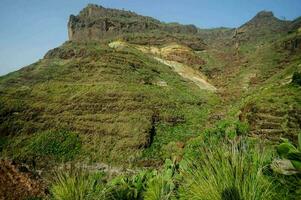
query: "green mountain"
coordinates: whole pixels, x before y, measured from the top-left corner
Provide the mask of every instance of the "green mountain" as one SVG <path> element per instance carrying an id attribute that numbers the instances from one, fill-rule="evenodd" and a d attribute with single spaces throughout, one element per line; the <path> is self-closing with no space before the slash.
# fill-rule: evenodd
<path id="1" fill-rule="evenodd" d="M 132 170 L 161 168 L 166 159 L 172 159 L 174 164 L 190 158 L 203 160 L 221 157 L 226 159 L 228 154 L 222 153 L 223 149 L 232 155 L 226 144 L 237 135 L 238 140 L 243 136 L 259 142 L 268 141 L 265 145 L 269 148 L 277 143 L 281 137 L 289 138 L 293 143 L 297 143 L 297 136 L 301 129 L 301 45 L 300 18 L 293 21 L 278 20 L 271 12 L 262 11 L 248 22 L 235 29 L 226 28 L 200 29 L 192 25 L 183 25 L 175 23 L 166 23 L 128 11 L 106 8 L 95 5 L 89 5 L 77 15 L 71 15 L 68 24 L 69 41 L 50 51 L 39 61 L 0 78 L 0 157 L 15 162 L 28 164 L 29 168 L 40 169 L 46 174 L 63 163 L 80 163 L 84 169 L 92 167 L 120 173 L 123 169 Z M 179 166 L 187 171 L 183 177 L 185 186 L 174 180 L 173 184 L 165 182 L 173 194 L 177 187 L 184 187 L 183 191 L 194 191 L 189 181 L 194 175 L 190 176 L 185 163 Z M 209 146 L 215 137 L 214 144 L 220 147 L 219 151 L 195 150 L 196 142 Z M 213 173 L 204 162 L 200 171 Z M 178 169 L 176 165 L 169 165 L 168 170 L 173 170 L 172 178 Z M 20 194 L 36 194 L 24 187 Z M 15 168 L 5 161 L 3 165 L 6 169 Z M 131 199 L 143 199 L 138 192 L 135 197 L 127 197 Z M 241 162 L 246 164 L 249 158 L 242 156 Z M 187 193 L 183 193 L 186 199 L 194 199 Z M 221 165 L 227 169 L 228 165 L 221 160 Z M 1 182 L 12 181 L 8 176 Z M 250 160 L 255 155 L 250 150 Z M 239 195 L 248 198 L 240 190 Z M 203 152 L 209 156 L 204 158 Z"/>
<path id="2" fill-rule="evenodd" d="M 127 165 L 140 160 L 154 157 L 156 164 L 164 155 L 164 151 L 160 148 L 172 142 L 182 142 L 196 135 L 202 127 L 207 126 L 209 113 L 219 100 L 217 96 L 211 89 L 202 88 L 197 84 L 210 85 L 203 74 L 196 69 L 203 65 L 203 61 L 190 46 L 206 48 L 201 39 L 195 46 L 190 38 L 200 38 L 192 34 L 198 30 L 189 32 L 189 27 L 175 24 L 164 24 L 156 20 L 129 12 L 89 5 L 77 16 L 70 16 L 69 31 L 70 40 L 61 46 L 49 51 L 42 60 L 1 78 L 1 122 L 0 129 L 1 135 L 8 138 L 5 154 L 21 159 L 27 160 L 31 153 L 24 151 L 40 132 L 51 130 L 65 130 L 78 133 L 82 143 L 82 149 L 78 159 L 89 161 L 97 161 Z M 135 31 L 143 24 L 149 20 L 157 26 L 160 31 L 147 25 L 146 30 L 131 38 L 126 35 L 116 35 L 127 26 L 128 32 Z M 193 74 L 203 82 L 188 79 L 180 75 L 176 70 L 184 70 L 188 75 Z M 177 66 L 170 66 L 163 64 L 165 60 L 173 60 Z M 111 28 L 98 28 L 103 23 L 111 23 Z M 174 28 L 179 29 L 181 33 L 174 33 Z M 154 43 L 144 44 L 143 39 Z M 159 56 L 164 60 L 158 61 Z"/>

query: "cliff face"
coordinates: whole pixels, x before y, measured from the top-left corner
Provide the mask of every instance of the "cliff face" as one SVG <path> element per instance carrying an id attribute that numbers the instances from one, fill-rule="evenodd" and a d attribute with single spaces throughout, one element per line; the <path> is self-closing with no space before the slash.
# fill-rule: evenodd
<path id="1" fill-rule="evenodd" d="M 197 28 L 193 25 L 182 25 L 175 23 L 166 24 L 159 21 L 150 17 L 141 16 L 133 12 L 121 10 L 113 9 L 108 9 L 101 6 L 93 5 L 89 5 L 81 11 L 78 16 L 71 15 L 69 21 L 68 26 L 69 40 L 74 40 L 78 41 L 87 40 L 98 40 L 126 33 L 142 33 L 158 31 L 162 32 L 180 34 L 197 34 Z"/>

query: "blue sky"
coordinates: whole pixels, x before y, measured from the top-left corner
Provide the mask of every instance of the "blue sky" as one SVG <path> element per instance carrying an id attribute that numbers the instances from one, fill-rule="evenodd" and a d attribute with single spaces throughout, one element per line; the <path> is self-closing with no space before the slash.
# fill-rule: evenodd
<path id="1" fill-rule="evenodd" d="M 262 10 L 268 10 L 273 11 L 276 16 L 280 18 L 293 19 L 301 15 L 301 4 L 300 0 L 0 0 L 0 75 L 13 71 L 41 59 L 48 50 L 58 46 L 67 40 L 67 22 L 70 14 L 76 14 L 89 3 L 94 3 L 107 7 L 131 10 L 143 15 L 151 16 L 165 22 L 179 22 L 185 24 L 194 24 L 201 28 L 218 27 L 222 26 L 229 27 L 236 27 L 241 25 L 252 17 L 258 12 Z"/>

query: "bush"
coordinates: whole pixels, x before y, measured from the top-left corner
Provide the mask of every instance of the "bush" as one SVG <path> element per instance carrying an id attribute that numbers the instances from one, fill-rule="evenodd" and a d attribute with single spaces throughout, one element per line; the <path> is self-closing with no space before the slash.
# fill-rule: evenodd
<path id="1" fill-rule="evenodd" d="M 218 145 L 208 145 L 205 143 L 199 146 L 197 153 L 199 154 L 197 159 L 196 157 L 187 155 L 186 159 L 181 164 L 181 173 L 183 177 L 183 183 L 180 187 L 179 193 L 180 199 L 208 200 L 221 199 L 235 200 L 242 199 L 246 200 L 250 199 L 275 199 L 275 191 L 272 186 L 272 182 L 267 177 L 263 175 L 263 170 L 265 166 L 265 162 L 268 160 L 264 150 L 257 147 L 251 149 L 245 139 L 242 139 L 237 142 L 232 141 L 230 144 L 225 141 L 221 141 Z"/>
<path id="2" fill-rule="evenodd" d="M 179 165 L 167 158 L 163 170 L 141 171 L 140 173 L 132 175 L 122 175 L 115 178 L 109 182 L 102 181 L 103 177 L 96 174 L 89 174 L 81 170 L 62 172 L 57 172 L 50 190 L 54 199 L 72 199 L 79 200 L 83 199 L 130 200 L 147 200 L 192 199 L 196 200 L 201 199 L 243 200 L 254 199 L 284 199 L 288 195 L 290 190 L 283 188 L 283 184 L 287 184 L 287 182 L 281 184 L 273 182 L 275 177 L 266 166 L 271 162 L 272 154 L 260 145 L 251 142 L 244 137 L 239 137 L 234 140 L 222 139 L 217 143 L 208 144 L 207 141 L 199 140 L 197 145 L 196 139 L 193 144 L 187 148 L 193 147 L 193 151 L 186 153 L 185 157 Z M 292 186 L 297 186 L 294 182 Z"/>
<path id="3" fill-rule="evenodd" d="M 281 138 L 283 141 L 276 148 L 278 154 L 280 158 L 275 158 L 271 164 L 271 168 L 274 172 L 278 182 L 281 186 L 282 193 L 289 199 L 298 199 L 301 195 L 301 133 L 299 133 L 298 138 L 298 146 L 295 146 L 286 139 Z"/>
<path id="4" fill-rule="evenodd" d="M 165 177 L 164 175 L 160 174 L 159 173 L 156 177 L 151 180 L 150 181 L 147 187 L 144 197 L 145 200 L 168 200 L 172 197 L 174 188 L 174 184 L 172 180 L 172 177 Z"/>
<path id="5" fill-rule="evenodd" d="M 106 199 L 109 200 L 143 200 L 141 199 L 150 200 L 167 200 L 171 198 L 174 194 L 175 186 L 174 179 L 177 174 L 176 172 L 177 166 L 171 160 L 167 159 L 164 168 L 160 171 L 155 170 L 149 171 L 142 171 L 139 173 L 132 176 L 120 176 L 114 179 L 107 185 L 106 194 Z"/>
<path id="6" fill-rule="evenodd" d="M 149 180 L 146 191 L 144 195 L 144 199 L 147 200 L 167 200 L 171 199 L 174 195 L 176 187 L 175 184 L 175 180 L 177 177 L 177 170 L 178 166 L 173 162 L 169 159 L 168 158 L 165 162 L 164 169 L 153 178 Z"/>
<path id="7" fill-rule="evenodd" d="M 218 141 L 221 139 L 232 139 L 236 137 L 237 136 L 246 136 L 249 130 L 248 124 L 243 122 L 237 121 L 227 120 L 223 120 L 219 122 L 218 122 L 215 127 L 212 128 L 205 131 L 205 140 L 210 140 L 212 143 L 212 140 L 216 140 Z"/>
<path id="8" fill-rule="evenodd" d="M 73 159 L 79 152 L 81 147 L 81 143 L 80 139 L 78 135 L 74 133 L 66 131 L 47 131 L 40 133 L 36 134 L 31 138 L 30 139 L 28 146 L 26 147 L 27 155 L 27 156 L 38 157 L 42 157 L 49 156 L 55 158 L 56 160 L 60 160 L 65 161 Z"/>
<path id="9" fill-rule="evenodd" d="M 79 168 L 73 168 L 66 170 L 58 170 L 54 173 L 50 190 L 52 198 L 56 200 L 81 200 L 85 199 L 90 200 L 96 199 L 115 200 L 169 200 L 174 194 L 175 187 L 174 180 L 176 174 L 176 165 L 167 159 L 164 169 L 159 172 L 157 170 L 147 171 L 142 171 L 133 175 L 121 175 L 116 177 L 107 183 L 104 180 L 103 174 L 93 173 L 89 173 Z"/>
<path id="10" fill-rule="evenodd" d="M 0 136 L 0 153 L 6 144 L 8 140 L 7 137 L 3 136 Z"/>
<path id="11" fill-rule="evenodd" d="M 292 83 L 297 85 L 301 86 L 301 73 L 299 72 L 294 72 L 292 79 Z"/>
<path id="12" fill-rule="evenodd" d="M 106 192 L 107 199 L 116 200 L 138 200 L 143 199 L 143 193 L 146 189 L 147 181 L 152 178 L 155 174 L 151 171 L 141 171 L 141 172 L 132 176 L 120 176 L 114 179 L 108 184 L 108 188 Z"/>
<path id="13" fill-rule="evenodd" d="M 274 166 L 274 170 L 277 172 L 288 175 L 297 173 L 301 173 L 301 133 L 299 133 L 298 136 L 298 146 L 295 147 L 295 146 L 286 139 L 283 139 L 283 142 L 277 146 L 277 151 L 279 155 L 282 160 L 277 160 L 279 159 L 273 160 L 279 163 L 288 163 L 285 165 L 278 165 Z"/>
<path id="14" fill-rule="evenodd" d="M 91 174 L 79 168 L 72 168 L 69 170 L 59 170 L 54 173 L 51 187 L 50 188 L 50 192 L 53 199 L 58 200 L 77 200 L 98 199 L 104 199 L 104 185 L 100 181 L 103 176 L 104 175 L 99 173 Z"/>

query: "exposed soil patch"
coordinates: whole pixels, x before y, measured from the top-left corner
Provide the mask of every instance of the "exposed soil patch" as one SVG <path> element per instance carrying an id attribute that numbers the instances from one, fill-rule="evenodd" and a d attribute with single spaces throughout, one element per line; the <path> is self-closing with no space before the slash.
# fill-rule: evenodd
<path id="1" fill-rule="evenodd" d="M 46 195 L 46 189 L 45 185 L 39 177 L 31 172 L 29 170 L 25 165 L 17 164 L 11 161 L 4 160 L 0 160 L 0 200 L 21 200 L 36 197 L 42 197 Z"/>

